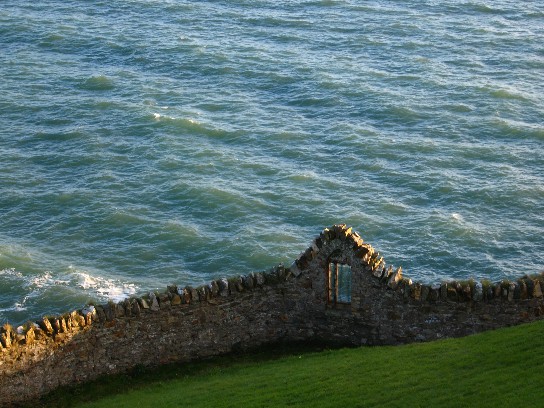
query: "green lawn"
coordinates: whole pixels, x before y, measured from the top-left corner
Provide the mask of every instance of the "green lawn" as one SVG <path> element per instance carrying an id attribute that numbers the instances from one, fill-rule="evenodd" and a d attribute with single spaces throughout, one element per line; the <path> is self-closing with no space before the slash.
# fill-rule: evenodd
<path id="1" fill-rule="evenodd" d="M 459 339 L 449 339 L 430 343 L 391 347 L 365 347 L 350 349 L 317 351 L 292 349 L 278 358 L 278 350 L 243 356 L 231 356 L 200 363 L 171 366 L 152 371 L 141 370 L 130 375 L 105 378 L 84 387 L 59 391 L 50 397 L 45 406 L 112 407 L 274 407 L 280 406 L 319 407 L 365 407 L 369 406 L 408 407 L 535 407 L 544 405 L 544 321 L 490 332 Z"/>

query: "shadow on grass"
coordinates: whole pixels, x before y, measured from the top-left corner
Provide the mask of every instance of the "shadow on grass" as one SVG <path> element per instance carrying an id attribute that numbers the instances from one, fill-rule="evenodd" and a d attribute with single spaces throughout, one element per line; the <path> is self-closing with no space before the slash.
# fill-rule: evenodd
<path id="1" fill-rule="evenodd" d="M 269 361 L 294 355 L 318 352 L 337 348 L 327 344 L 317 342 L 305 343 L 281 343 L 262 346 L 256 349 L 235 352 L 222 356 L 185 362 L 167 364 L 158 366 L 137 366 L 127 372 L 119 374 L 102 376 L 95 380 L 80 384 L 60 387 L 52 392 L 37 400 L 30 401 L 16 406 L 23 408 L 37 407 L 46 408 L 71 408 L 83 403 L 95 401 L 105 397 L 140 389 L 151 385 L 178 379 L 214 373 L 228 367 L 242 367 L 256 363 Z"/>

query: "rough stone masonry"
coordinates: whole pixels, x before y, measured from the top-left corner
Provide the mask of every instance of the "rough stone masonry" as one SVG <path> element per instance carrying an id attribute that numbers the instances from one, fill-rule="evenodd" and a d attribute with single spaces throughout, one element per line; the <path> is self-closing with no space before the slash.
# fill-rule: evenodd
<path id="1" fill-rule="evenodd" d="M 268 271 L 216 280 L 199 287 L 169 286 L 164 293 L 151 292 L 141 297 L 99 305 L 87 305 L 83 309 L 57 316 L 48 316 L 16 328 L 5 323 L 0 330 L 0 406 L 8 406 L 43 395 L 60 386 L 89 381 L 102 375 L 122 372 L 138 365 L 148 366 L 172 362 L 181 362 L 243 350 L 279 342 L 318 341 L 334 345 L 391 345 L 466 335 L 486 330 L 540 319 L 544 314 L 543 275 L 525 276 L 517 280 L 492 283 L 485 281 L 446 282 L 432 285 L 416 283 L 403 276 L 401 268 L 389 267 L 380 255 L 356 233 L 342 224 L 325 229 L 290 267 L 278 266 Z"/>

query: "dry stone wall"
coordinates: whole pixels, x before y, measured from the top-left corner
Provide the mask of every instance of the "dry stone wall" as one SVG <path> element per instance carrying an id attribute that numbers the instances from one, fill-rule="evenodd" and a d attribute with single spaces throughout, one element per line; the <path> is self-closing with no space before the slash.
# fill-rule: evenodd
<path id="1" fill-rule="evenodd" d="M 165 292 L 151 292 L 139 298 L 131 298 L 119 303 L 86 306 L 82 309 L 59 316 L 45 316 L 37 321 L 15 328 L 6 323 L 0 330 L 0 406 L 8 406 L 40 396 L 60 386 L 88 381 L 102 375 L 123 372 L 137 365 L 147 366 L 172 362 L 180 362 L 245 350 L 276 342 L 318 341 L 338 345 L 372 345 L 395 344 L 466 335 L 490 329 L 540 319 L 544 314 L 543 275 L 525 276 L 517 280 L 492 283 L 484 281 L 445 282 L 430 285 L 413 282 L 402 275 L 402 269 L 387 265 L 381 256 L 356 233 L 342 224 L 325 229 L 290 267 L 278 266 L 269 271 L 216 280 L 199 287 L 169 286 Z M 329 266 L 331 262 L 349 265 L 351 269 L 351 303 L 330 304 L 328 300 Z"/>

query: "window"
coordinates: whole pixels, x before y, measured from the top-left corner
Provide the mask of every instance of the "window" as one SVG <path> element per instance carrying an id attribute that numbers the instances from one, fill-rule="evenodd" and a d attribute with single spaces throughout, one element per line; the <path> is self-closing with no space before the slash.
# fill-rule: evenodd
<path id="1" fill-rule="evenodd" d="M 328 304 L 347 303 L 351 303 L 351 266 L 344 264 L 340 264 L 336 262 L 329 263 L 328 273 L 327 290 Z"/>

